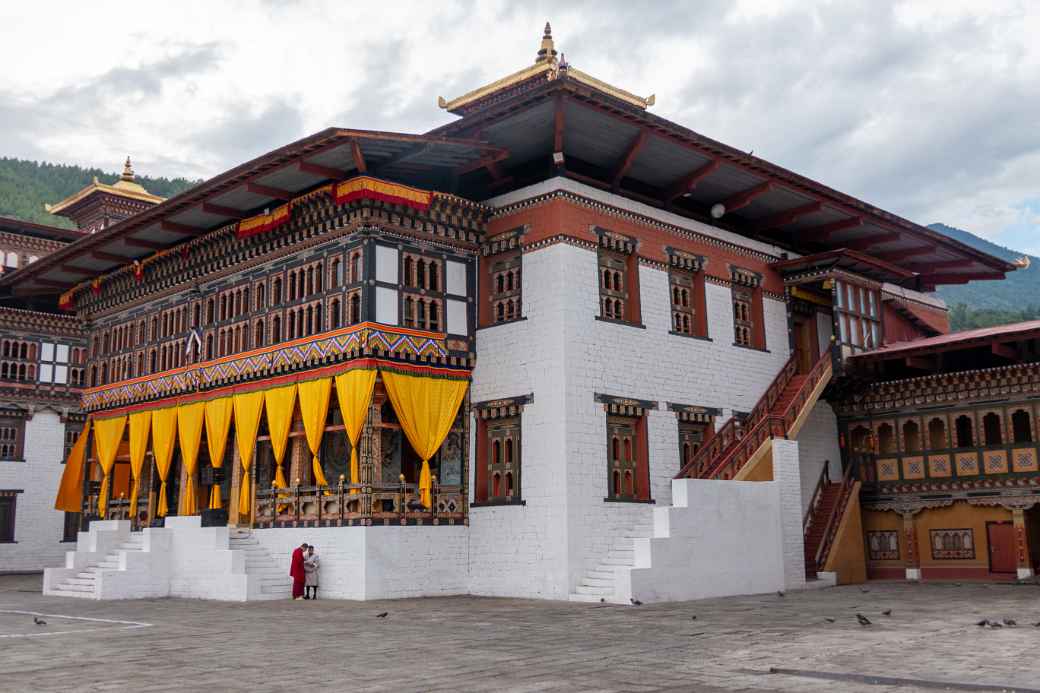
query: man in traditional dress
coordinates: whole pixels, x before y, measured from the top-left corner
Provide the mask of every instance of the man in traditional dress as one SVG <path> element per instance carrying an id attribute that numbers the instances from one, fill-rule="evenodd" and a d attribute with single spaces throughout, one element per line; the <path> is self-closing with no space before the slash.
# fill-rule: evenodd
<path id="1" fill-rule="evenodd" d="M 306 542 L 292 552 L 289 575 L 293 578 L 292 593 L 293 600 L 298 600 L 304 595 L 305 575 L 305 561 L 304 554 L 308 547 Z"/>
<path id="2" fill-rule="evenodd" d="M 318 579 L 319 563 L 319 557 L 313 545 L 309 545 L 304 560 L 305 576 L 305 594 L 304 599 L 316 599 L 319 583 Z"/>

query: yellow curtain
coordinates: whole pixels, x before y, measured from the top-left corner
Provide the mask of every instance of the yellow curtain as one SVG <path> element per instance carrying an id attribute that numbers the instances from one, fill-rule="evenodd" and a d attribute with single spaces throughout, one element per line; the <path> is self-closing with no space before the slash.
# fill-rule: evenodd
<path id="1" fill-rule="evenodd" d="M 321 378 L 297 383 L 299 404 L 305 430 L 307 442 L 312 455 L 312 466 L 315 485 L 328 486 L 319 457 L 319 450 L 328 414 L 331 386 L 331 378 Z"/>
<path id="2" fill-rule="evenodd" d="M 55 503 L 54 508 L 61 511 L 76 513 L 82 512 L 83 469 L 91 423 L 89 418 L 71 450 L 66 462 Z"/>
<path id="3" fill-rule="evenodd" d="M 249 479 L 249 472 L 253 459 L 259 425 L 264 402 L 264 393 L 260 391 L 236 394 L 232 397 L 235 421 L 236 442 L 243 470 L 242 480 L 240 484 L 239 513 L 246 516 L 250 513 L 251 499 L 251 485 Z"/>
<path id="4" fill-rule="evenodd" d="M 336 376 L 335 380 L 339 406 L 351 447 L 350 466 L 351 483 L 359 483 L 359 464 L 357 450 L 363 426 L 366 419 L 376 376 L 376 369 L 356 369 Z M 352 489 L 351 493 L 356 494 L 358 489 Z"/>
<path id="5" fill-rule="evenodd" d="M 197 493 L 194 478 L 198 462 L 198 453 L 201 441 L 201 435 L 204 418 L 205 402 L 200 401 L 189 404 L 177 406 L 178 436 L 182 462 L 184 466 L 186 483 L 185 488 L 181 494 L 179 514 L 184 515 L 193 515 L 198 512 Z"/>
<path id="6" fill-rule="evenodd" d="M 133 486 L 130 497 L 130 516 L 133 518 L 137 516 L 139 495 L 140 479 L 147 450 L 148 441 L 151 425 L 151 411 L 145 411 L 129 414 L 129 443 L 130 467 L 133 479 Z"/>
<path id="7" fill-rule="evenodd" d="M 174 407 L 152 410 L 152 447 L 157 471 L 161 481 L 157 512 L 157 516 L 164 517 L 169 513 L 167 497 L 167 479 L 173 458 L 174 442 L 177 425 L 177 409 Z"/>
<path id="8" fill-rule="evenodd" d="M 381 374 L 389 397 L 404 431 L 412 447 L 423 460 L 419 483 L 420 501 L 428 508 L 432 506 L 431 477 L 428 461 L 437 451 L 450 430 L 468 386 L 468 381 L 404 374 L 381 369 Z"/>
<path id="9" fill-rule="evenodd" d="M 110 482 L 111 473 L 125 429 L 127 416 L 119 416 L 114 418 L 97 420 L 94 424 L 95 433 L 94 439 L 97 456 L 103 475 L 103 479 L 98 502 L 98 510 L 100 517 L 104 519 L 107 508 L 107 498 Z"/>
<path id="10" fill-rule="evenodd" d="M 228 396 L 211 400 L 205 403 L 205 423 L 210 464 L 215 468 L 222 468 L 233 408 L 232 397 Z M 222 507 L 220 484 L 213 484 L 211 488 L 209 509 L 218 509 Z"/>
<path id="11" fill-rule="evenodd" d="M 276 470 L 274 486 L 281 488 L 288 488 L 282 467 L 285 455 L 294 408 L 297 385 L 293 384 L 271 389 L 264 392 L 266 413 L 269 433 L 276 464 Z"/>

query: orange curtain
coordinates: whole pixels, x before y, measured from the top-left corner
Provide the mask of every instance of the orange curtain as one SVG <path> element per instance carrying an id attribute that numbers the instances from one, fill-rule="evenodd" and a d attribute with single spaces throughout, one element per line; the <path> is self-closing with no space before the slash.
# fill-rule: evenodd
<path id="1" fill-rule="evenodd" d="M 210 400 L 205 403 L 205 424 L 207 439 L 207 444 L 211 466 L 215 468 L 222 468 L 233 409 L 232 396 Z M 222 507 L 220 484 L 213 484 L 211 487 L 209 509 L 218 509 Z"/>
<path id="2" fill-rule="evenodd" d="M 301 382 L 297 384 L 300 411 L 304 426 L 308 446 L 312 455 L 312 468 L 315 484 L 321 486 L 328 486 L 322 467 L 319 455 L 320 446 L 328 414 L 331 386 L 331 378 L 320 378 Z"/>
<path id="3" fill-rule="evenodd" d="M 185 488 L 181 494 L 179 514 L 184 515 L 193 515 L 198 513 L 197 494 L 195 480 L 204 417 L 205 403 L 201 401 L 177 407 L 178 438 L 180 446 L 181 458 L 184 468 L 186 484 Z"/>
<path id="4" fill-rule="evenodd" d="M 423 461 L 419 482 L 420 500 L 427 509 L 432 506 L 432 481 L 429 466 L 429 460 L 439 448 L 450 430 L 468 386 L 468 381 L 438 377 L 407 374 L 381 368 L 380 372 L 389 397 L 406 436 L 413 448 Z"/>
<path id="5" fill-rule="evenodd" d="M 269 433 L 276 464 L 276 473 L 273 485 L 280 488 L 288 488 L 284 474 L 283 465 L 294 408 L 297 389 L 296 384 L 269 389 L 264 392 L 264 399 Z"/>
<path id="6" fill-rule="evenodd" d="M 168 515 L 167 485 L 169 472 L 172 463 L 177 423 L 177 407 L 168 407 L 152 411 L 152 440 L 153 456 L 161 482 L 156 514 L 160 517 L 164 517 Z"/>
<path id="7" fill-rule="evenodd" d="M 148 441 L 151 428 L 151 411 L 130 413 L 129 420 L 129 445 L 130 467 L 133 478 L 133 486 L 130 497 L 130 515 L 133 519 L 137 516 L 139 499 L 139 484 L 147 449 Z"/>
<path id="8" fill-rule="evenodd" d="M 103 478 L 98 503 L 98 510 L 100 517 L 104 520 L 107 508 L 109 487 L 111 482 L 111 474 L 126 425 L 127 418 L 125 415 L 107 419 L 102 419 L 95 421 L 94 426 L 95 432 L 94 439 L 97 458 L 103 474 Z"/>
<path id="9" fill-rule="evenodd" d="M 54 506 L 56 510 L 74 513 L 82 512 L 83 468 L 86 457 L 87 444 L 91 425 L 90 419 L 88 419 L 71 450 L 65 465 Z"/>
<path id="10" fill-rule="evenodd" d="M 233 400 L 236 442 L 243 471 L 240 484 L 239 505 L 239 512 L 241 516 L 248 516 L 251 509 L 251 485 L 249 477 L 249 472 L 253 461 L 261 414 L 263 409 L 264 401 L 264 394 L 261 390 L 254 392 L 235 394 Z"/>
<path id="11" fill-rule="evenodd" d="M 335 380 L 339 406 L 351 447 L 350 464 L 351 484 L 359 484 L 359 460 L 357 451 L 363 426 L 366 419 L 377 372 L 373 369 L 355 369 L 336 376 Z M 355 487 L 350 494 L 355 494 L 359 492 Z"/>

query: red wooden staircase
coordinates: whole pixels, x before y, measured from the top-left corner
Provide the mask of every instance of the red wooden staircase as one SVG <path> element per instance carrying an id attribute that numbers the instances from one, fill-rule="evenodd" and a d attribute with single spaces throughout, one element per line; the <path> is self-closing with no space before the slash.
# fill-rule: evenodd
<path id="1" fill-rule="evenodd" d="M 851 497 L 853 482 L 852 475 L 847 471 L 841 482 L 832 482 L 829 477 L 829 463 L 825 463 L 813 495 L 803 520 L 805 571 L 806 579 L 814 579 L 819 571 L 823 569 L 843 515 Z"/>
<path id="2" fill-rule="evenodd" d="M 795 425 L 804 410 L 814 405 L 819 393 L 821 381 L 829 380 L 832 370 L 830 353 L 824 352 L 807 374 L 797 374 L 797 363 L 793 354 L 749 414 L 741 417 L 731 417 L 701 449 L 680 470 L 675 478 L 733 479 L 764 443 L 775 437 L 787 438 L 796 435 Z"/>

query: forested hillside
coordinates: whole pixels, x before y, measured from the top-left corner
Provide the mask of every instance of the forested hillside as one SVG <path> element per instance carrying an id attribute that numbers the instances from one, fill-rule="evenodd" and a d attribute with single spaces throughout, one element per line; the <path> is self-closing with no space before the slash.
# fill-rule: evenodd
<path id="1" fill-rule="evenodd" d="M 72 221 L 52 215 L 45 210 L 44 204 L 57 202 L 91 183 L 95 176 L 103 183 L 113 183 L 119 178 L 117 173 L 68 165 L 60 165 L 0 157 L 0 215 L 16 217 L 24 220 L 69 228 L 73 227 Z M 151 193 L 164 197 L 170 197 L 198 183 L 181 178 L 171 180 L 138 175 L 135 179 Z"/>

